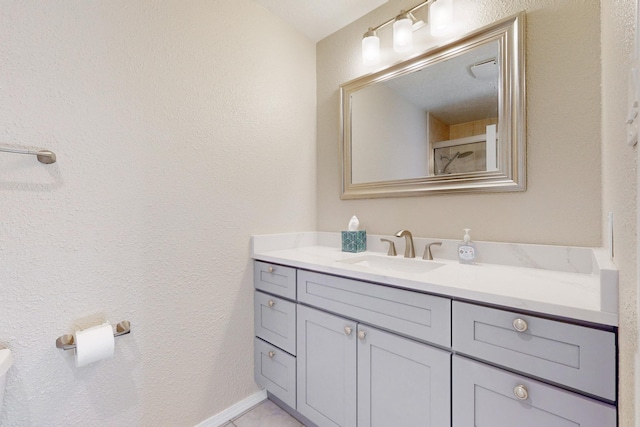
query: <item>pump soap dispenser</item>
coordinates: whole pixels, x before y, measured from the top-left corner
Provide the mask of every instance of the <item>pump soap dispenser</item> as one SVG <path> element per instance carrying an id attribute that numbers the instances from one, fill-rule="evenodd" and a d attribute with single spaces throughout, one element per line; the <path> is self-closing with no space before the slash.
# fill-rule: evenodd
<path id="1" fill-rule="evenodd" d="M 464 229 L 465 233 L 463 239 L 463 241 L 459 243 L 458 248 L 458 252 L 459 262 L 465 264 L 474 264 L 477 255 L 475 245 L 471 240 L 470 234 L 469 236 L 470 229 Z"/>

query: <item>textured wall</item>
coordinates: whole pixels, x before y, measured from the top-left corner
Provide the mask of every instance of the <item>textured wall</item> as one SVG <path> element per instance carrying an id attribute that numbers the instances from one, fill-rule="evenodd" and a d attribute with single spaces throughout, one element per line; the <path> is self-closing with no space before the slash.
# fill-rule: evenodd
<path id="1" fill-rule="evenodd" d="M 627 110 L 627 99 L 628 78 L 634 48 L 635 0 L 602 1 L 602 104 L 603 108 L 602 125 L 603 213 L 614 212 L 614 260 L 620 271 L 620 334 L 619 338 L 620 370 L 620 427 L 631 427 L 640 424 L 640 420 L 634 420 L 634 353 L 638 351 L 637 346 L 636 300 L 637 296 L 637 254 L 636 197 L 637 193 L 636 166 L 637 149 L 626 145 L 625 125 Z M 605 228 L 607 223 L 605 218 L 603 224 Z"/>
<path id="2" fill-rule="evenodd" d="M 315 222 L 315 45 L 249 0 L 85 0 L 0 0 L 0 142 L 11 145 L 49 148 L 58 154 L 58 163 L 45 167 L 32 157 L 0 154 L 0 343 L 15 353 L 0 426 L 110 425 L 115 426 L 192 426 L 257 391 L 252 376 L 252 274 L 249 268 L 249 234 L 313 229 Z M 117 340 L 115 359 L 77 370 L 69 354 L 54 348 L 56 337 L 104 319 L 132 321 L 133 333 Z"/>
<path id="3" fill-rule="evenodd" d="M 368 15 L 318 43 L 318 228 L 322 231 L 336 231 L 344 228 L 351 215 L 357 214 L 363 226 L 371 233 L 389 234 L 401 228 L 409 228 L 415 235 L 438 238 L 461 238 L 463 227 L 473 228 L 472 236 L 479 240 L 575 245 L 601 245 L 600 86 L 600 23 L 599 2 L 578 0 L 455 0 L 454 9 L 457 32 L 469 31 L 524 10 L 527 14 L 527 100 L 528 190 L 523 193 L 489 194 L 464 194 L 365 200 L 340 201 L 339 116 L 339 85 L 369 71 L 361 64 L 360 45 L 363 32 L 370 26 L 375 26 L 415 3 L 411 0 L 392 0 Z M 391 34 L 386 30 L 380 32 L 384 62 L 388 64 L 401 58 L 390 50 Z M 433 41 L 424 36 L 414 52 L 425 49 Z M 418 31 L 427 34 L 428 29 Z"/>

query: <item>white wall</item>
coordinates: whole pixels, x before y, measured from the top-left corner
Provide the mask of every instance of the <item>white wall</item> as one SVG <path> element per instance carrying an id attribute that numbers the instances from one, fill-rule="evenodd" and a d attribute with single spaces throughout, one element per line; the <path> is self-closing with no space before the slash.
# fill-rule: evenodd
<path id="1" fill-rule="evenodd" d="M 15 355 L 0 426 L 125 425 L 194 425 L 259 390 L 252 379 L 252 274 L 249 261 L 249 236 L 253 233 L 288 232 L 315 228 L 315 45 L 248 0 L 134 1 L 120 0 L 0 1 L 0 144 L 53 149 L 59 162 L 46 167 L 32 158 L 0 153 L 0 345 L 10 348 Z M 117 339 L 115 359 L 76 370 L 71 355 L 55 348 L 56 337 L 105 319 L 132 321 L 133 334 Z"/>
<path id="2" fill-rule="evenodd" d="M 632 62 L 634 44 L 635 0 L 602 1 L 601 37 L 602 41 L 602 149 L 603 229 L 607 227 L 606 213 L 612 211 L 614 215 L 614 260 L 620 271 L 619 281 L 620 315 L 619 321 L 620 405 L 620 427 L 639 425 L 640 420 L 634 420 L 634 353 L 638 351 L 637 344 L 637 311 L 636 307 L 637 289 L 637 249 L 636 196 L 637 192 L 636 167 L 637 148 L 627 146 L 626 141 L 626 125 L 628 98 L 627 93 L 629 72 Z"/>
<path id="3" fill-rule="evenodd" d="M 428 130 L 427 125 L 428 119 L 423 109 L 411 103 L 384 84 L 371 86 L 352 96 L 352 141 L 352 157 L 360 160 L 352 165 L 352 180 L 353 184 L 372 182 L 379 180 L 392 180 L 416 178 L 428 175 L 429 169 Z M 392 126 L 376 126 L 386 119 L 391 121 Z"/>
<path id="4" fill-rule="evenodd" d="M 321 231 L 338 231 L 355 213 L 369 233 L 390 234 L 402 228 L 409 228 L 414 235 L 435 238 L 462 238 L 462 228 L 471 228 L 473 238 L 479 240 L 572 245 L 601 245 L 600 62 L 600 6 L 598 1 L 566 0 L 458 0 L 454 1 L 454 14 L 458 32 L 475 29 L 522 11 L 526 10 L 527 112 L 527 142 L 528 190 L 522 193 L 490 194 L 463 194 L 364 200 L 340 200 L 339 123 L 339 85 L 373 70 L 362 65 L 360 50 L 362 35 L 367 28 L 381 23 L 415 3 L 411 0 L 393 0 L 318 43 L 318 226 Z M 435 40 L 423 36 L 429 32 L 427 27 L 416 33 L 420 40 L 413 51 L 403 56 L 392 53 L 390 29 L 379 32 L 384 55 L 381 67 L 419 52 L 446 39 Z"/>

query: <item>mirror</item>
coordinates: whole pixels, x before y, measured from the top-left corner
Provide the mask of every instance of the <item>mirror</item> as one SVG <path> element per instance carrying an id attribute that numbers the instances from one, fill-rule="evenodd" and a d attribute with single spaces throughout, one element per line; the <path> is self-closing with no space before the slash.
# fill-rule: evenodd
<path id="1" fill-rule="evenodd" d="M 343 185 L 341 199 L 423 195 L 449 192 L 508 191 L 525 191 L 525 183 L 524 14 L 522 13 L 462 37 L 446 45 L 432 49 L 418 56 L 342 85 L 341 90 Z"/>

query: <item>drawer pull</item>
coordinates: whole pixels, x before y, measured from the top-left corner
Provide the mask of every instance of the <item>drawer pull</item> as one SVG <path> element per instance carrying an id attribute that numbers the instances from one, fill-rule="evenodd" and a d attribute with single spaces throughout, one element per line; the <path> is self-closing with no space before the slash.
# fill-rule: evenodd
<path id="1" fill-rule="evenodd" d="M 513 326 L 516 331 L 520 332 L 524 332 L 528 329 L 528 325 L 526 321 L 520 318 L 518 318 L 513 320 Z"/>
<path id="2" fill-rule="evenodd" d="M 519 400 L 524 400 L 528 399 L 528 392 L 525 386 L 523 385 L 517 385 L 514 389 L 514 393 L 515 397 Z"/>
<path id="3" fill-rule="evenodd" d="M 348 336 L 351 335 L 352 331 L 352 328 L 348 326 L 345 326 L 344 330 L 346 335 Z"/>
<path id="4" fill-rule="evenodd" d="M 273 358 L 275 356 L 275 352 L 273 351 L 269 351 L 268 354 L 269 358 Z"/>
<path id="5" fill-rule="evenodd" d="M 365 331 L 359 331 L 358 333 L 358 337 L 360 340 L 364 340 L 366 336 L 366 335 Z"/>
<path id="6" fill-rule="evenodd" d="M 267 269 L 267 270 L 269 273 L 273 273 L 275 270 L 276 269 L 272 266 L 269 266 Z"/>
<path id="7" fill-rule="evenodd" d="M 275 303 L 273 300 L 269 300 L 268 302 L 268 306 L 271 307 L 272 307 L 276 304 Z"/>

